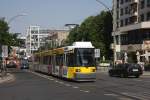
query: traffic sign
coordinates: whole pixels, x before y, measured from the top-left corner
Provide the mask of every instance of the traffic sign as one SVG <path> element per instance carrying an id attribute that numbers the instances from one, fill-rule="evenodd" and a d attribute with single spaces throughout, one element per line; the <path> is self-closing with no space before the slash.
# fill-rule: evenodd
<path id="1" fill-rule="evenodd" d="M 100 49 L 95 49 L 95 58 L 99 58 L 100 56 Z"/>
<path id="2" fill-rule="evenodd" d="M 6 45 L 2 45 L 2 57 L 8 57 L 8 46 Z"/>

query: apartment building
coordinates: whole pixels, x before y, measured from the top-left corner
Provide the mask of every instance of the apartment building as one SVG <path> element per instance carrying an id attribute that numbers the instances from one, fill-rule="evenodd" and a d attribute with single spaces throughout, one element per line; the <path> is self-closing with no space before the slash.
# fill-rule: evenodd
<path id="1" fill-rule="evenodd" d="M 53 30 L 53 32 L 49 35 L 50 36 L 46 39 L 50 41 L 51 47 L 61 46 L 64 45 L 65 41 L 67 38 L 69 34 L 69 30 L 67 29 L 59 29 L 57 30 Z"/>
<path id="2" fill-rule="evenodd" d="M 50 33 L 51 30 L 47 29 L 41 29 L 40 26 L 29 26 L 28 30 L 27 28 L 26 44 L 26 47 L 27 51 L 26 49 L 27 55 L 27 56 L 31 56 L 31 54 L 35 51 L 37 51 L 39 47 L 45 44 L 45 40 L 44 42 L 43 38 L 47 37 Z"/>
<path id="3" fill-rule="evenodd" d="M 31 56 L 31 55 L 33 52 L 38 50 L 40 48 L 38 47 L 45 46 L 45 48 L 47 44 L 45 43 L 50 42 L 51 42 L 51 46 L 58 46 L 62 45 L 67 38 L 67 37 L 69 34 L 69 30 L 65 29 L 41 29 L 40 26 L 31 26 L 27 29 L 26 44 L 26 50 L 27 56 Z"/>
<path id="4" fill-rule="evenodd" d="M 114 41 L 115 47 L 114 45 L 115 56 L 115 60 L 119 60 L 127 62 L 141 62 L 141 61 L 150 63 L 150 0 L 113 0 L 113 29 L 112 36 L 114 37 Z"/>

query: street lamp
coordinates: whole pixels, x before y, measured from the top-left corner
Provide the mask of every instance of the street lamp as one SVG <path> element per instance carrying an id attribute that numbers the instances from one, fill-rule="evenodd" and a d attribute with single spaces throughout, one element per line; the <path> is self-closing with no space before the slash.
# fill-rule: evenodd
<path id="1" fill-rule="evenodd" d="M 22 13 L 17 15 L 16 15 L 12 17 L 8 20 L 8 25 L 14 20 L 19 17 L 22 16 L 26 16 L 28 14 L 26 13 Z"/>
<path id="2" fill-rule="evenodd" d="M 115 65 L 116 57 L 116 36 L 115 32 L 117 29 L 115 26 L 113 34 L 114 36 L 113 35 L 114 47 L 114 63 Z M 110 13 L 113 18 L 113 15 L 112 10 L 110 10 L 108 6 L 104 3 L 99 0 L 95 0 L 100 4 L 103 5 Z"/>

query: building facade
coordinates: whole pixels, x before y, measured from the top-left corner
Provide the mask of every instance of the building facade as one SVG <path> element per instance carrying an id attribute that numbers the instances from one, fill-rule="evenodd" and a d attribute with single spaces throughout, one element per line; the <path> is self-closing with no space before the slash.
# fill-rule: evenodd
<path id="1" fill-rule="evenodd" d="M 49 29 L 41 29 L 40 26 L 31 26 L 27 29 L 26 44 L 26 52 L 27 56 L 31 56 L 33 52 L 38 50 L 41 46 L 45 46 L 46 49 L 48 42 L 51 42 L 48 44 L 51 44 L 51 47 L 54 47 L 62 45 L 67 38 L 67 37 L 69 34 L 69 30 L 61 29 L 63 30 Z"/>
<path id="2" fill-rule="evenodd" d="M 119 60 L 127 62 L 149 62 L 150 64 L 150 0 L 113 0 L 113 30 L 112 34 L 113 38 L 115 36 L 114 41 L 115 47 L 114 45 L 115 55 L 115 60 Z"/>
<path id="3" fill-rule="evenodd" d="M 67 29 L 62 29 L 60 30 L 53 30 L 51 34 L 48 36 L 47 40 L 49 41 L 50 45 L 51 48 L 56 47 L 63 46 L 64 45 L 67 38 L 69 34 L 69 30 Z"/>
<path id="4" fill-rule="evenodd" d="M 42 39 L 48 36 L 51 30 L 47 29 L 40 29 L 40 26 L 30 26 L 27 30 L 26 43 L 26 47 L 27 51 L 26 49 L 27 55 L 27 56 L 31 56 L 31 54 L 35 51 L 37 51 L 39 47 L 44 45 L 45 43 L 46 42 Z"/>

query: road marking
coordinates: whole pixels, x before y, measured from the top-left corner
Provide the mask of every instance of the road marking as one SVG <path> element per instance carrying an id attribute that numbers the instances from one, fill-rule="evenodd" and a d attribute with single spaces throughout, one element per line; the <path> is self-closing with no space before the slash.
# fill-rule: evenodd
<path id="1" fill-rule="evenodd" d="M 65 83 L 60 81 L 57 83 L 63 84 Z"/>
<path id="2" fill-rule="evenodd" d="M 51 81 L 55 79 L 50 79 L 52 78 L 48 79 L 51 80 Z"/>
<path id="3" fill-rule="evenodd" d="M 91 91 L 85 91 L 83 92 L 89 93 Z"/>
<path id="4" fill-rule="evenodd" d="M 76 88 L 80 88 L 79 87 L 75 86 L 72 87 L 76 89 Z"/>
<path id="5" fill-rule="evenodd" d="M 129 93 L 123 92 L 120 94 L 122 94 L 126 96 L 138 99 L 143 100 L 150 100 L 148 99 L 144 96 L 134 93 Z"/>
<path id="6" fill-rule="evenodd" d="M 138 80 L 140 79 L 136 80 L 134 81 L 144 81 L 142 80 Z"/>
<path id="7" fill-rule="evenodd" d="M 84 90 L 79 90 L 82 92 L 84 92 Z"/>
<path id="8" fill-rule="evenodd" d="M 71 84 L 67 84 L 63 82 L 55 80 L 56 79 L 48 78 L 50 77 L 42 74 L 41 74 L 31 71 L 26 71 L 36 75 L 49 80 L 54 81 L 57 83 L 64 85 L 68 87 L 72 86 L 72 88 L 77 89 L 80 87 L 69 85 Z M 91 91 L 87 90 L 79 90 L 82 92 L 89 93 Z"/>
<path id="9" fill-rule="evenodd" d="M 120 97 L 119 100 L 134 100 L 129 98 L 124 97 Z"/>
<path id="10" fill-rule="evenodd" d="M 110 96 L 119 96 L 117 94 L 109 93 L 103 95 Z"/>
<path id="11" fill-rule="evenodd" d="M 72 85 L 69 84 L 65 84 L 65 86 L 69 86 L 68 87 Z"/>

